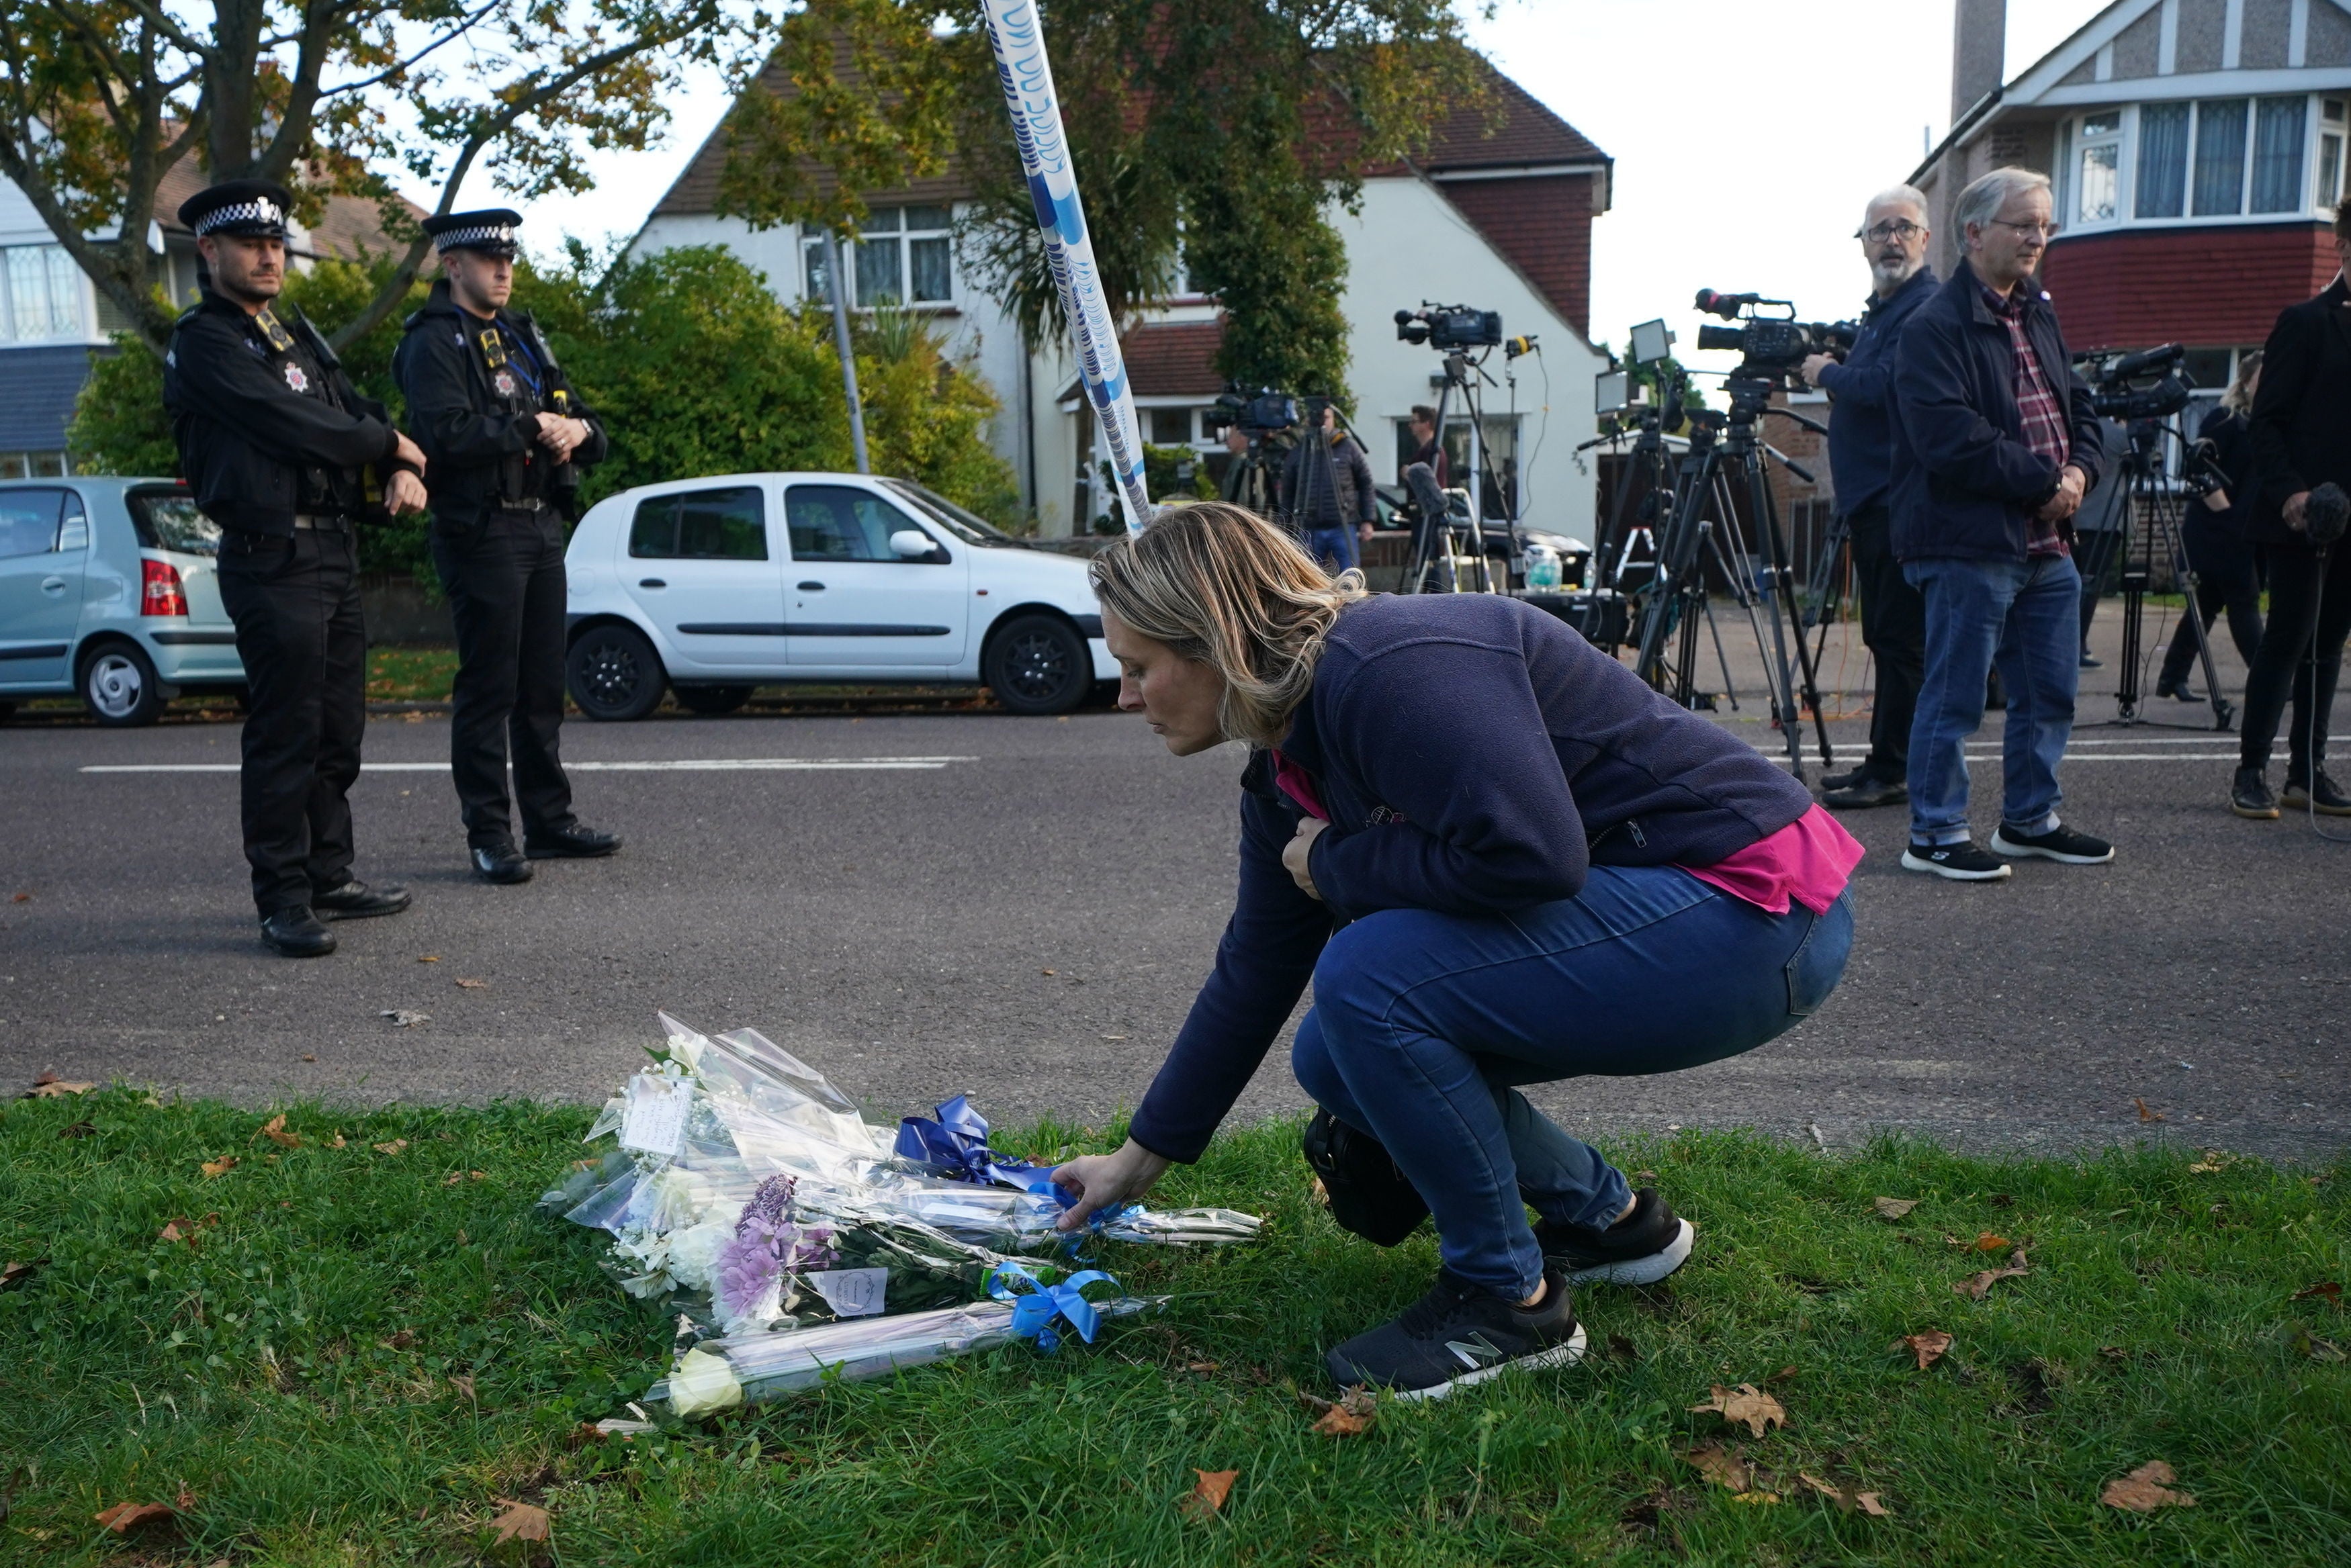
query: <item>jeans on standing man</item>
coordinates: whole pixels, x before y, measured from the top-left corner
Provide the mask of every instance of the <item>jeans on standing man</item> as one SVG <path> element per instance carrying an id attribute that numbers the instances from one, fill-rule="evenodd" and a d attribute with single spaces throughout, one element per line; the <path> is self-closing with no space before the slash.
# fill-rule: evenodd
<path id="1" fill-rule="evenodd" d="M 1954 209 L 1966 253 L 1954 278 L 1912 315 L 1900 337 L 1894 381 L 1902 445 L 1894 510 L 1894 549 L 1926 604 L 1926 670 L 1907 753 L 1912 819 L 1905 867 L 1957 880 L 1993 880 L 2011 874 L 2005 858 L 2034 857 L 2074 865 L 2110 861 L 2113 846 L 2063 825 L 2057 767 L 2070 735 L 2078 678 L 2080 579 L 2069 554 L 2070 519 L 2102 472 L 2103 442 L 2087 387 L 2074 374 L 2051 304 L 2033 278 L 2053 225 L 2047 177 L 2013 168 L 1996 170 L 1967 187 Z M 1982 723 L 1987 672 L 1997 667 L 2007 691 L 2002 814 L 1988 855 L 1971 842 L 1964 742 Z"/>

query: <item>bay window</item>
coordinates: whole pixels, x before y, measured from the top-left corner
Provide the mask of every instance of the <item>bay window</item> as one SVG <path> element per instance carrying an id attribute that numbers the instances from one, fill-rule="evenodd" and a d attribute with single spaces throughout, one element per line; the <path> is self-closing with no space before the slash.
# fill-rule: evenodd
<path id="1" fill-rule="evenodd" d="M 2351 118 L 2342 99 L 2290 95 L 2147 103 L 2087 111 L 2064 128 L 2061 207 L 2068 226 L 2076 232 L 2118 224 L 2330 214 L 2351 174 Z"/>
<path id="2" fill-rule="evenodd" d="M 853 242 L 842 242 L 843 261 L 850 275 L 852 304 L 859 310 L 901 305 L 942 306 L 953 304 L 952 213 L 946 206 L 912 205 L 872 208 Z M 815 301 L 830 302 L 831 286 L 824 267 L 825 248 L 821 230 L 812 225 L 803 228 L 802 247 L 806 294 Z"/>

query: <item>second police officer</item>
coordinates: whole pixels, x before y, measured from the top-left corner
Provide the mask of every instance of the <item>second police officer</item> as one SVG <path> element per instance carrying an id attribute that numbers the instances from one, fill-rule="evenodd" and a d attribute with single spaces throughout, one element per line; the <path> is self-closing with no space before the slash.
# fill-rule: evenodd
<path id="1" fill-rule="evenodd" d="M 287 957 L 324 956 L 338 944 L 322 921 L 399 913 L 411 903 L 406 889 L 354 879 L 352 821 L 347 794 L 361 770 L 366 645 L 357 579 L 355 524 L 361 517 L 423 509 L 424 458 L 380 405 L 357 394 L 330 348 L 299 313 L 276 304 L 286 281 L 287 191 L 269 182 L 220 182 L 187 200 L 177 215 L 197 238 L 202 298 L 177 321 L 165 358 L 162 398 L 172 417 L 183 471 L 203 512 L 222 528 L 216 573 L 248 683 L 249 711 L 242 730 L 241 799 L 244 843 L 265 943 Z"/>
<path id="2" fill-rule="evenodd" d="M 607 857 L 622 840 L 580 825 L 559 753 L 566 629 L 565 519 L 574 514 L 579 469 L 602 460 L 608 442 L 600 420 L 579 400 L 529 314 L 510 309 L 517 213 L 486 210 L 434 216 L 423 225 L 435 238 L 443 274 L 423 307 L 410 317 L 392 368 L 406 400 L 409 429 L 434 468 L 432 555 L 453 610 L 460 661 L 453 692 L 452 763 L 473 868 L 494 884 L 528 881 L 533 858 Z M 523 836 L 518 848 L 513 831 L 507 777 L 509 750 Z"/>

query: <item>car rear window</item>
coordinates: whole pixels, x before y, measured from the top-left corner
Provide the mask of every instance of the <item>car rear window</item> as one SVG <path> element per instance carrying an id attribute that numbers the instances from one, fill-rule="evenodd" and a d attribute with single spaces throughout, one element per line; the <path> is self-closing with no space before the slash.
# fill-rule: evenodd
<path id="1" fill-rule="evenodd" d="M 59 522 L 66 492 L 56 488 L 0 490 L 0 558 L 49 554 L 58 547 Z"/>
<path id="2" fill-rule="evenodd" d="M 654 497 L 640 503 L 632 520 L 629 554 L 637 558 L 700 558 L 768 560 L 762 492 L 754 487 L 709 490 Z"/>
<path id="3" fill-rule="evenodd" d="M 184 491 L 155 489 L 129 491 L 124 499 L 142 547 L 197 555 L 217 555 L 222 529 L 198 508 L 191 494 Z"/>

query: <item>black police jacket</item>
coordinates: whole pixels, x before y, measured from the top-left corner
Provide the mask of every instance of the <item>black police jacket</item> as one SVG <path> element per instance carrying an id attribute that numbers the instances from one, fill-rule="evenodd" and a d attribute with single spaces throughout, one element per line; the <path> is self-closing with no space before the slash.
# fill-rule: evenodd
<path id="1" fill-rule="evenodd" d="M 444 280 L 434 284 L 427 305 L 409 317 L 392 368 L 407 402 L 407 428 L 427 458 L 434 527 L 459 534 L 478 527 L 489 511 L 500 505 L 542 500 L 576 517 L 577 470 L 601 462 L 610 447 L 602 421 L 579 399 L 528 313 L 500 309 L 496 325 L 458 308 Z M 567 463 L 556 463 L 538 440 L 538 417 L 542 410 L 584 420 L 591 431 Z M 532 359 L 519 364 L 509 339 L 521 345 Z"/>
<path id="2" fill-rule="evenodd" d="M 2282 312 L 2265 345 L 2261 383 L 2250 420 L 2250 441 L 2256 462 L 2258 490 L 2244 518 L 2245 537 L 2256 544 L 2311 550 L 2307 534 L 2289 528 L 2283 517 L 2286 501 L 2327 481 L 2351 487 L 2351 290 L 2340 275 L 2326 290 Z"/>
<path id="3" fill-rule="evenodd" d="M 200 508 L 222 526 L 266 535 L 291 535 L 297 513 L 338 513 L 355 515 L 370 506 L 376 480 L 388 476 L 398 437 L 383 406 L 358 395 L 324 342 L 292 310 L 249 315 L 240 305 L 207 289 L 199 302 L 178 319 L 165 357 L 163 395 L 173 421 L 183 470 Z"/>

